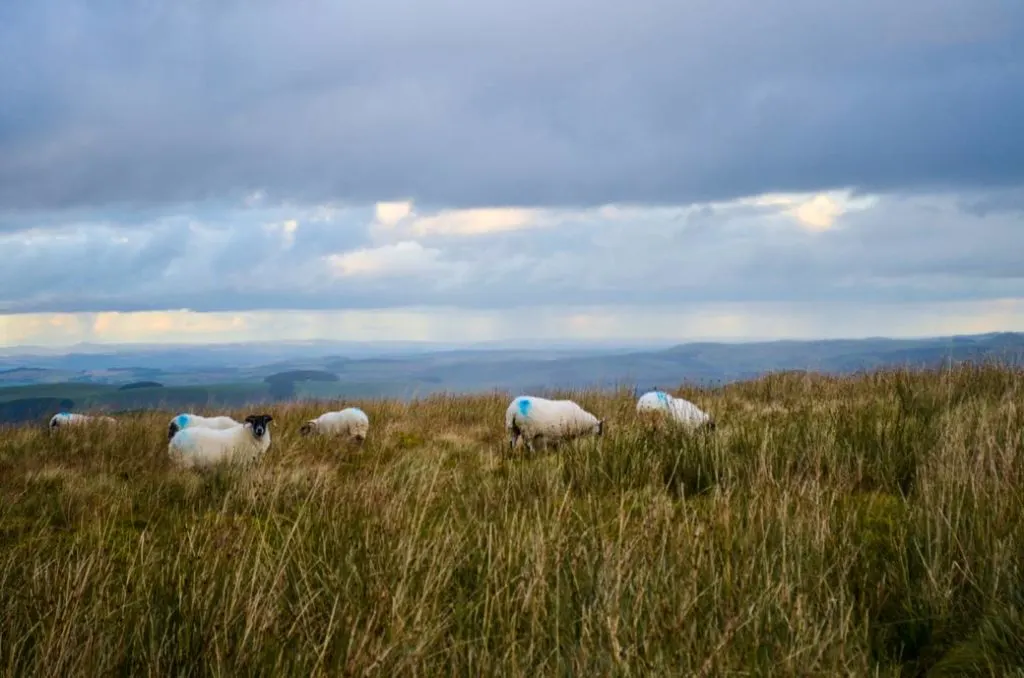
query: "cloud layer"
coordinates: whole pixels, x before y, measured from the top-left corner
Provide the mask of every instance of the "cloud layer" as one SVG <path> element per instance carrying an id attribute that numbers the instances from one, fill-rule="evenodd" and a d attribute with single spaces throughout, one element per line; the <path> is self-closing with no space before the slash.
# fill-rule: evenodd
<path id="1" fill-rule="evenodd" d="M 369 309 L 429 306 L 508 310 L 545 306 L 647 306 L 742 302 L 872 303 L 961 301 L 1024 298 L 1024 213 L 1009 193 L 857 197 L 839 191 L 831 194 L 778 194 L 734 201 L 665 208 L 608 206 L 584 210 L 552 209 L 424 210 L 413 204 L 355 208 L 253 204 L 201 215 L 169 213 L 141 224 L 110 217 L 28 226 L 0 234 L 0 246 L 9 264 L 0 269 L 0 313 L 189 309 L 197 311 L 280 309 Z"/>
<path id="2" fill-rule="evenodd" d="M 963 189 L 1019 183 L 1024 175 L 1024 4 L 1002 0 L 863 0 L 833 4 L 816 0 L 639 0 L 630 3 L 607 0 L 489 0 L 472 4 L 447 0 L 378 0 L 372 3 L 205 2 L 155 3 L 37 0 L 5 4 L 0 14 L 0 80 L 0 209 L 144 205 L 238 198 L 259 188 L 275 199 L 312 203 L 329 200 L 363 204 L 406 199 L 431 207 L 593 207 L 608 203 L 682 204 L 765 193 L 853 188 L 870 192 Z"/>
<path id="3" fill-rule="evenodd" d="M 942 309 L 964 329 L 999 329 L 1024 301 L 1024 3 L 1001 0 L 869 0 L 833 4 L 816 0 L 636 0 L 484 0 L 387 0 L 295 6 L 269 0 L 163 3 L 38 0 L 0 4 L 0 104 L 0 329 L 9 337 L 80 336 L 300 337 L 366 333 L 494 338 L 516 335 L 616 336 L 633 331 L 662 336 L 773 336 L 874 327 L 877 334 L 912 333 L 907 322 L 938 329 Z"/>

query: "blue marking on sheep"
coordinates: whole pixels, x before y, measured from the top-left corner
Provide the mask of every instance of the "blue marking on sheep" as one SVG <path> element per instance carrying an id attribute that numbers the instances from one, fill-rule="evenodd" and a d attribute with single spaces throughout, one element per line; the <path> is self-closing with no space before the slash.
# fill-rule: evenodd
<path id="1" fill-rule="evenodd" d="M 176 417 L 175 422 L 179 429 L 185 429 L 187 426 L 189 418 L 187 414 L 181 414 Z"/>
<path id="2" fill-rule="evenodd" d="M 657 398 L 660 403 L 667 405 L 668 403 L 668 396 L 666 393 L 658 391 L 657 394 Z"/>
<path id="3" fill-rule="evenodd" d="M 523 417 L 528 416 L 530 410 L 532 406 L 532 402 L 527 398 L 521 398 L 518 402 L 518 408 L 519 412 Z"/>

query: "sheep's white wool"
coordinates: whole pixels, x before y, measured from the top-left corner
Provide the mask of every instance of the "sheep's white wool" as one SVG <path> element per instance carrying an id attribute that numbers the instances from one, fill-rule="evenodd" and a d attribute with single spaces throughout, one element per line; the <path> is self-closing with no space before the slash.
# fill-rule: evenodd
<path id="1" fill-rule="evenodd" d="M 519 396 L 512 401 L 506 411 L 505 419 L 506 429 L 509 434 L 510 448 L 514 448 L 521 436 L 528 449 L 533 449 L 535 441 L 540 439 L 545 442 L 571 439 L 586 435 L 602 436 L 603 432 L 603 421 L 571 400 L 553 400 L 535 396 Z"/>
<path id="2" fill-rule="evenodd" d="M 686 399 L 675 397 L 665 392 L 656 390 L 645 393 L 638 399 L 636 408 L 637 414 L 656 413 L 667 415 L 670 420 L 682 425 L 692 427 L 698 427 L 711 421 L 710 415 L 699 408 L 694 404 Z"/>
<path id="3" fill-rule="evenodd" d="M 66 426 L 75 425 L 80 425 L 99 422 L 106 423 L 116 423 L 115 418 L 108 416 L 96 416 L 77 413 L 65 412 L 61 412 L 54 415 L 49 421 L 49 429 L 52 431 Z"/>
<path id="4" fill-rule="evenodd" d="M 228 416 L 205 417 L 201 415 L 189 413 L 181 413 L 172 419 L 169 425 L 168 432 L 169 441 L 178 431 L 193 427 L 198 427 L 221 430 L 230 428 L 241 425 L 241 423 Z"/>
<path id="5" fill-rule="evenodd" d="M 180 430 L 171 438 L 168 448 L 169 454 L 174 462 L 185 468 L 206 468 L 223 463 L 254 463 L 270 448 L 271 436 L 269 428 L 270 417 L 266 415 L 247 418 L 244 423 L 225 429 L 216 429 L 196 426 Z"/>
<path id="6" fill-rule="evenodd" d="M 315 433 L 327 435 L 344 435 L 355 439 L 361 442 L 366 439 L 370 425 L 368 416 L 360 409 L 356 407 L 351 407 L 336 411 L 326 412 L 313 419 L 309 420 L 302 426 L 301 431 L 304 435 Z"/>

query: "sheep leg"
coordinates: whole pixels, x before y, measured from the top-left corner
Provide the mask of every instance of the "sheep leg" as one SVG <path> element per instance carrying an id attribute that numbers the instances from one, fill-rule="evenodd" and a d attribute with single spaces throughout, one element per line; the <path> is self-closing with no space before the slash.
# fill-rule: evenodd
<path id="1" fill-rule="evenodd" d="M 509 450 L 513 451 L 518 441 L 522 434 L 521 430 L 513 420 L 511 427 L 509 429 L 510 438 L 509 439 Z"/>

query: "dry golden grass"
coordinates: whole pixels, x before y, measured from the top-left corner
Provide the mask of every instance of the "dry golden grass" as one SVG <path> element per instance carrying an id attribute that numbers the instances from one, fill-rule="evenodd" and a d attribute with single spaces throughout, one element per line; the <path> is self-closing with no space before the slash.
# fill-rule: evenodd
<path id="1" fill-rule="evenodd" d="M 699 436 L 647 431 L 635 421 L 633 394 L 588 392 L 570 395 L 609 421 L 606 436 L 530 457 L 507 453 L 502 414 L 512 394 L 359 403 L 372 419 L 365 448 L 297 435 L 301 423 L 332 404 L 273 406 L 270 453 L 253 470 L 199 474 L 174 470 L 166 457 L 167 411 L 125 418 L 116 437 L 100 428 L 49 435 L 42 429 L 0 430 L 0 666 L 6 674 L 49 676 L 131 674 L 307 675 L 948 675 L 1020 675 L 1024 667 L 1024 401 L 1024 373 L 992 366 L 929 373 L 881 372 L 849 378 L 779 375 L 717 389 L 679 392 L 715 414 L 718 431 Z"/>

